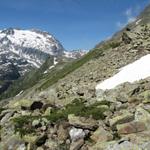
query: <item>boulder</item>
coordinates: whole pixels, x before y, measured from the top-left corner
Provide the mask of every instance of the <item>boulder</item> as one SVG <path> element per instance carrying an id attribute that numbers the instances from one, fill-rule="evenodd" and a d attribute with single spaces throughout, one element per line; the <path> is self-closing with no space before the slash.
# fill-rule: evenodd
<path id="1" fill-rule="evenodd" d="M 57 132 L 57 134 L 59 141 L 65 142 L 67 139 L 69 135 L 68 132 L 69 131 L 65 128 L 64 127 L 61 123 L 61 125 L 59 125 Z"/>
<path id="2" fill-rule="evenodd" d="M 113 127 L 117 125 L 117 124 L 121 124 L 129 122 L 134 120 L 134 115 L 128 111 L 124 110 L 124 112 L 123 110 L 121 114 L 119 114 L 111 119 L 109 119 L 109 123 L 111 127 Z"/>
<path id="3" fill-rule="evenodd" d="M 142 145 L 143 150 L 150 150 L 150 142 L 147 142 Z"/>
<path id="4" fill-rule="evenodd" d="M 45 144 L 46 147 L 50 149 L 48 150 L 58 150 L 58 143 L 55 141 L 51 139 L 47 139 L 46 143 Z"/>
<path id="5" fill-rule="evenodd" d="M 80 150 L 81 148 L 84 144 L 84 140 L 82 139 L 77 140 L 79 141 L 73 142 L 72 142 L 70 146 L 70 150 Z"/>
<path id="6" fill-rule="evenodd" d="M 73 142 L 78 140 L 79 139 L 84 139 L 85 135 L 86 135 L 83 129 L 78 129 L 74 127 L 72 128 L 71 129 L 69 132 L 70 137 Z"/>
<path id="7" fill-rule="evenodd" d="M 105 142 L 113 140 L 113 136 L 110 132 L 105 130 L 103 127 L 99 127 L 92 135 L 90 138 L 94 141 L 96 142 L 101 141 L 101 142 Z"/>
<path id="8" fill-rule="evenodd" d="M 84 129 L 88 129 L 92 130 L 98 127 L 98 122 L 95 120 L 91 118 L 88 118 L 87 120 L 87 118 L 75 116 L 74 114 L 70 114 L 69 116 L 68 114 L 68 119 L 70 124 L 76 127 L 83 128 Z"/>
<path id="9" fill-rule="evenodd" d="M 145 142 L 149 142 L 150 140 L 150 131 L 141 131 L 143 132 L 139 132 L 130 134 L 123 134 L 125 135 L 122 134 L 121 136 L 125 137 L 130 139 L 130 142 L 134 143 L 138 145 L 141 145 L 145 143 Z"/>
<path id="10" fill-rule="evenodd" d="M 52 111 L 52 107 L 49 107 L 45 110 L 44 115 L 45 116 L 49 116 L 50 115 Z"/>
<path id="11" fill-rule="evenodd" d="M 35 150 L 45 150 L 41 147 L 39 147 Z"/>
<path id="12" fill-rule="evenodd" d="M 39 101 L 35 101 L 31 104 L 30 109 L 31 110 L 42 109 L 43 105 L 43 103 Z"/>
<path id="13" fill-rule="evenodd" d="M 147 130 L 147 129 L 144 122 L 140 122 L 134 121 L 133 122 L 125 123 L 126 124 L 121 124 L 117 125 L 118 134 L 128 134 L 140 132 L 146 130 Z"/>
<path id="14" fill-rule="evenodd" d="M 145 91 L 139 95 L 143 96 L 144 100 L 143 103 L 150 103 L 150 90 L 147 90 Z"/>
<path id="15" fill-rule="evenodd" d="M 130 44 L 132 40 L 128 35 L 128 34 L 124 32 L 123 31 L 122 40 L 125 44 Z"/>
<path id="16" fill-rule="evenodd" d="M 32 126 L 36 128 L 40 126 L 40 119 L 38 120 L 33 120 L 32 122 Z"/>
<path id="17" fill-rule="evenodd" d="M 97 143 L 93 146 L 88 149 L 91 150 L 143 150 L 143 149 L 139 147 L 139 146 L 128 141 L 118 142 L 114 141 L 110 141 L 112 142 Z"/>
<path id="18" fill-rule="evenodd" d="M 36 135 L 30 134 L 25 135 L 23 136 L 23 140 L 28 143 L 35 143 L 38 138 L 38 136 Z"/>
<path id="19" fill-rule="evenodd" d="M 107 147 L 107 149 L 105 150 L 141 150 L 143 149 L 139 147 L 139 146 L 128 141 L 124 141 L 124 142 L 114 144 L 113 147 Z"/>
<path id="20" fill-rule="evenodd" d="M 2 148 L 2 150 L 6 150 L 4 149 L 9 150 L 26 150 L 26 147 L 24 141 L 22 140 L 17 136 L 12 136 L 8 138 L 7 141 L 5 141 L 4 145 L 1 147 L 0 148 Z"/>
<path id="21" fill-rule="evenodd" d="M 135 116 L 135 120 L 138 121 L 146 121 L 150 120 L 150 113 L 141 107 L 137 107 L 136 109 Z"/>
<path id="22" fill-rule="evenodd" d="M 30 100 L 26 99 L 22 99 L 20 100 L 13 100 L 9 102 L 8 107 L 11 108 L 16 108 L 14 109 L 19 108 L 25 108 L 26 109 L 30 107 L 30 106 L 33 102 Z"/>
<path id="23" fill-rule="evenodd" d="M 35 144 L 38 146 L 42 146 L 44 143 L 45 145 L 45 143 L 47 139 L 48 138 L 46 134 L 45 134 L 43 135 L 42 135 L 36 139 L 36 140 Z"/>
<path id="24" fill-rule="evenodd" d="M 9 113 L 5 114 L 5 117 L 4 115 L 0 122 L 1 125 L 3 125 L 7 122 L 8 122 L 10 118 L 14 115 L 14 111 L 10 111 L 12 112 L 7 112 Z"/>
<path id="25" fill-rule="evenodd" d="M 98 142 L 92 146 L 88 146 L 88 150 L 106 150 L 107 147 L 109 146 L 109 147 L 113 146 L 116 142 L 117 141 L 103 142 L 99 142 L 101 141 Z"/>

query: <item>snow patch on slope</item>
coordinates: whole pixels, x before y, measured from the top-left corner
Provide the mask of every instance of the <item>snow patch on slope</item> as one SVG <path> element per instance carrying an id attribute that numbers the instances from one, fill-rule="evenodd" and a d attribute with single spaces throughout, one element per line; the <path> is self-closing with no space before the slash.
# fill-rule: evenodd
<path id="1" fill-rule="evenodd" d="M 150 76 L 150 54 L 146 55 L 142 57 L 138 60 L 120 69 L 120 70 L 121 71 L 112 77 L 100 83 L 96 86 L 96 90 L 107 90 L 112 89 L 121 84 L 127 82 L 134 83 L 132 82 L 138 81 L 142 79 L 144 79 Z"/>

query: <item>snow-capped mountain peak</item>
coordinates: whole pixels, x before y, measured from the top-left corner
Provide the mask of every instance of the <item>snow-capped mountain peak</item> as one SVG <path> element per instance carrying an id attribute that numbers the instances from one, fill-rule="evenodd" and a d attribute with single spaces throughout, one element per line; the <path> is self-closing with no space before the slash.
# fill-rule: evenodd
<path id="1" fill-rule="evenodd" d="M 9 28 L 11 29 L 8 29 L 1 31 L 0 36 L 1 39 L 6 38 L 13 44 L 17 46 L 19 46 L 29 48 L 33 48 L 41 51 L 48 54 L 53 55 L 57 55 L 63 51 L 64 49 L 60 43 L 51 35 L 45 32 L 40 31 L 36 30 L 25 30 L 15 29 Z"/>
<path id="2" fill-rule="evenodd" d="M 5 60 L 12 60 L 12 58 L 16 60 L 21 59 L 22 61 L 26 61 L 27 65 L 31 66 L 32 67 L 40 67 L 40 65 L 44 63 L 47 57 L 48 58 L 50 56 L 57 56 L 62 55 L 62 54 L 64 50 L 63 46 L 61 45 L 59 41 L 54 38 L 51 34 L 37 30 L 25 30 L 9 28 L 10 29 L 1 30 L 0 33 L 0 57 L 5 57 Z"/>

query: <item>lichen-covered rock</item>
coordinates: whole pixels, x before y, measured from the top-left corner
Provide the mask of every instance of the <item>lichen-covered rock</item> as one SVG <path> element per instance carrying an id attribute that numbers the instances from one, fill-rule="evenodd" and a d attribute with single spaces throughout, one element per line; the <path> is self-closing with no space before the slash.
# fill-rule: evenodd
<path id="1" fill-rule="evenodd" d="M 3 147 L 0 147 L 1 148 L 3 149 L 1 150 L 6 150 L 4 149 L 9 150 L 26 150 L 25 142 L 21 139 L 20 138 L 20 137 L 14 135 L 14 136 L 9 137 L 3 144 L 4 145 L 0 145 L 1 146 Z"/>
<path id="2" fill-rule="evenodd" d="M 0 122 L 0 125 L 4 125 L 5 123 L 9 121 L 9 119 L 13 116 L 14 112 L 15 111 L 11 111 L 9 112 L 3 116 L 3 117 Z"/>
<path id="3" fill-rule="evenodd" d="M 45 146 L 49 148 L 49 150 L 58 150 L 58 143 L 55 141 L 51 139 L 48 139 L 45 144 Z"/>
<path id="4" fill-rule="evenodd" d="M 133 122 L 125 123 L 126 124 L 121 124 L 117 125 L 118 134 L 129 134 L 134 133 L 141 132 L 145 130 L 147 130 L 146 126 L 144 122 L 140 122 L 134 121 Z"/>
<path id="5" fill-rule="evenodd" d="M 131 150 L 141 150 L 143 149 L 139 146 L 128 141 L 125 141 L 121 143 L 117 143 L 112 146 L 113 147 L 109 146 L 105 149 L 107 150 L 128 150 L 126 149 Z"/>
<path id="6" fill-rule="evenodd" d="M 106 131 L 103 127 L 99 127 L 92 135 L 90 138 L 94 141 L 97 142 L 101 141 L 99 142 L 105 142 L 113 140 L 113 136 L 110 131 Z"/>
<path id="7" fill-rule="evenodd" d="M 63 144 L 67 139 L 69 135 L 67 127 L 66 129 L 62 124 L 60 125 L 59 126 L 57 131 L 57 135 L 60 142 L 61 141 Z"/>
<path id="8" fill-rule="evenodd" d="M 91 118 L 87 118 L 75 116 L 74 114 L 70 114 L 69 116 L 68 114 L 68 119 L 70 124 L 76 127 L 83 128 L 84 129 L 88 129 L 92 130 L 98 127 L 98 122 L 95 120 Z"/>
<path id="9" fill-rule="evenodd" d="M 150 120 L 150 113 L 142 108 L 143 107 L 137 107 L 136 109 L 135 116 L 135 120 L 138 121 L 146 121 Z"/>
<path id="10" fill-rule="evenodd" d="M 118 124 L 121 124 L 129 122 L 133 120 L 134 120 L 134 115 L 128 111 L 124 110 L 123 112 L 122 110 L 122 114 L 117 115 L 109 120 L 109 123 L 111 127 L 113 127 Z"/>
<path id="11" fill-rule="evenodd" d="M 80 149 L 84 143 L 84 140 L 82 139 L 77 140 L 79 141 L 73 142 L 72 142 L 69 150 L 80 150 Z"/>
<path id="12" fill-rule="evenodd" d="M 130 139 L 130 142 L 134 143 L 138 145 L 141 145 L 145 143 L 150 141 L 150 131 L 141 131 L 143 132 L 131 133 L 133 134 L 120 135 L 122 136 Z"/>

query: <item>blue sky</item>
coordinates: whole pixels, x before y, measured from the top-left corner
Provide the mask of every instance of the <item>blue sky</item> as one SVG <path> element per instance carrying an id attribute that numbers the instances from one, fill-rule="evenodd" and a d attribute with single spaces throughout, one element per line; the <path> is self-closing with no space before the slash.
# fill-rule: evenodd
<path id="1" fill-rule="evenodd" d="M 93 48 L 96 44 L 105 39 L 109 37 L 123 26 L 128 22 L 132 21 L 138 15 L 140 11 L 144 9 L 144 7 L 150 3 L 150 0 L 0 0 L 0 29 L 11 27 L 16 27 L 20 28 L 27 29 L 35 28 L 50 32 L 62 43 L 65 48 L 69 50 L 76 49 L 89 49 Z"/>

